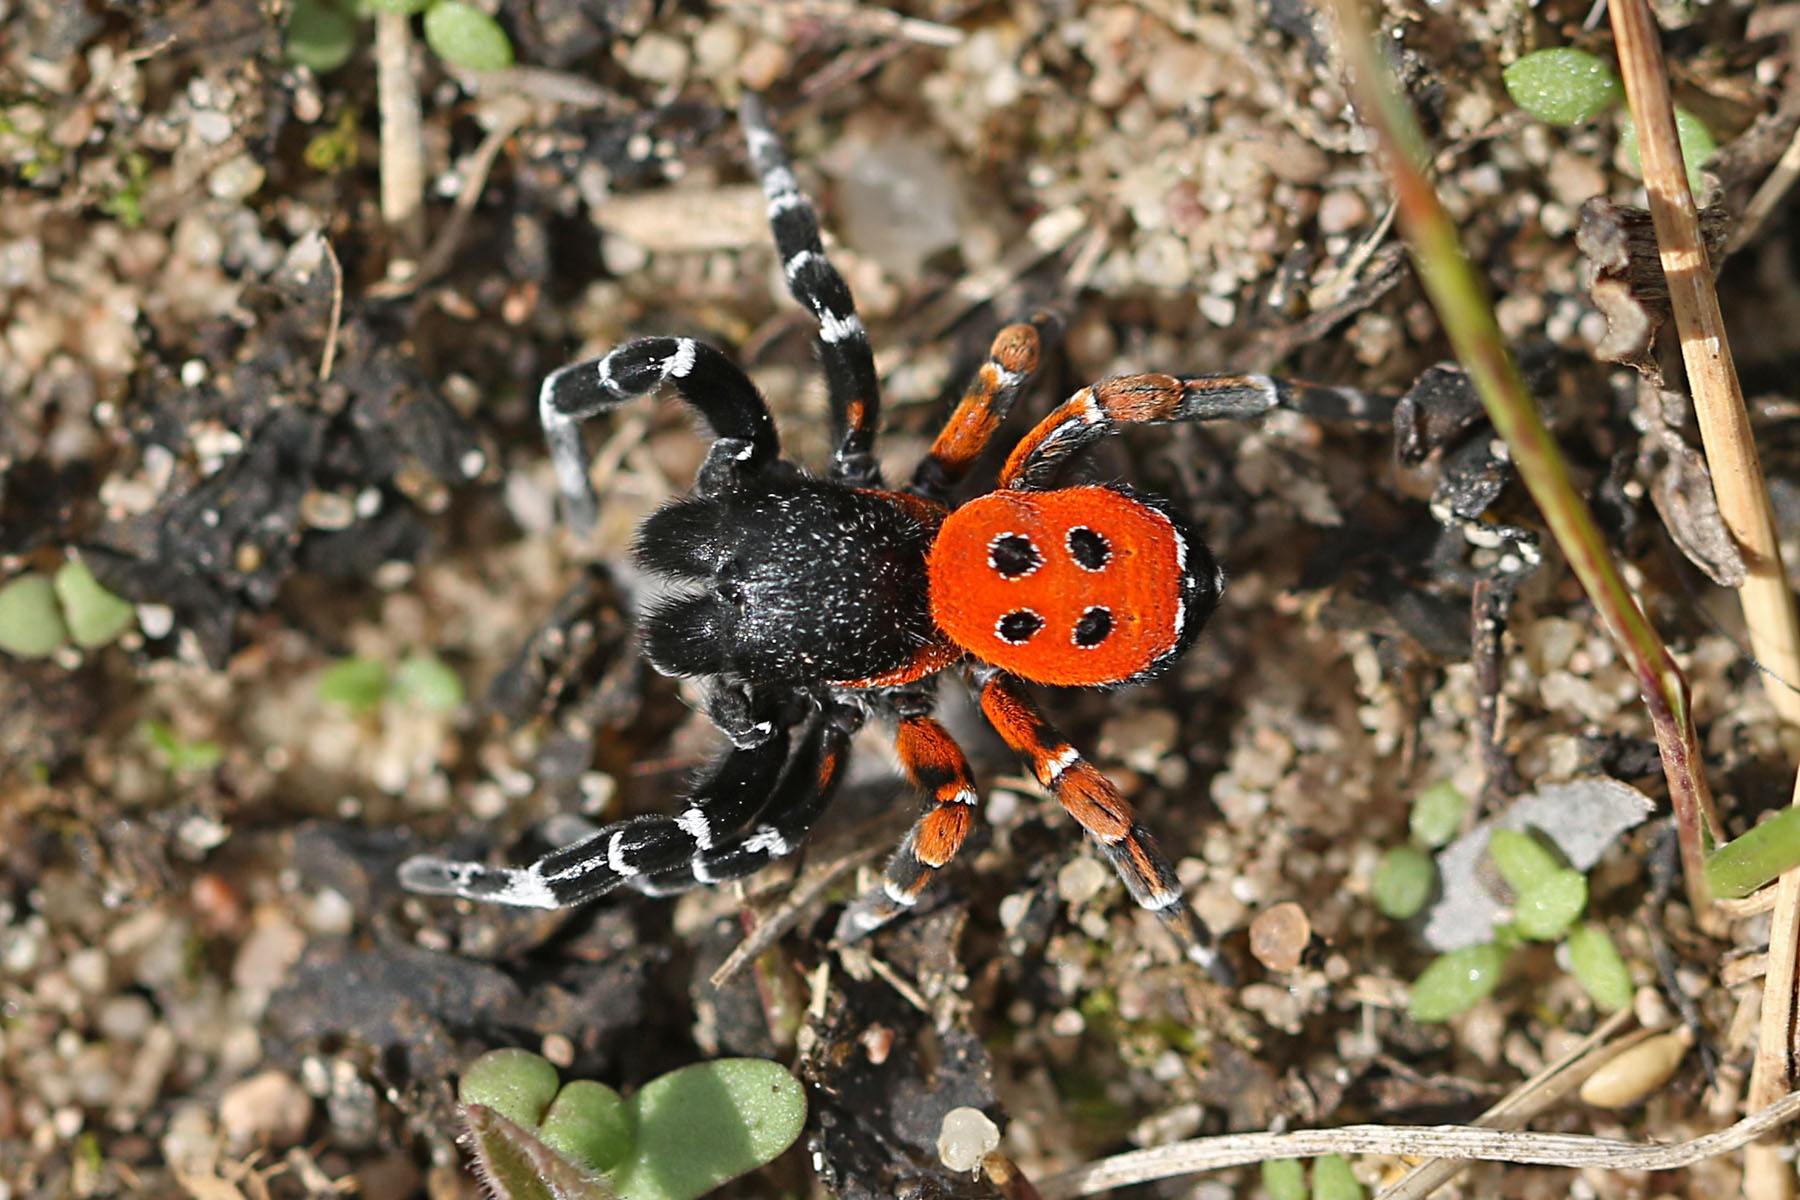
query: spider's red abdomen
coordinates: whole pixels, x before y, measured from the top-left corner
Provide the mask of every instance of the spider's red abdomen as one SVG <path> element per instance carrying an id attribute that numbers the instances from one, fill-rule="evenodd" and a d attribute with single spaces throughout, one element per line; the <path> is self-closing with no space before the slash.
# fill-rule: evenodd
<path id="1" fill-rule="evenodd" d="M 942 525 L 928 556 L 931 614 L 941 630 L 976 657 L 1026 679 L 1063 686 L 1097 686 L 1121 682 L 1148 671 L 1185 646 L 1216 600 L 1219 577 L 1208 556 L 1163 509 L 1109 487 L 1086 486 L 1050 491 L 1009 490 L 986 494 L 955 510 Z"/>

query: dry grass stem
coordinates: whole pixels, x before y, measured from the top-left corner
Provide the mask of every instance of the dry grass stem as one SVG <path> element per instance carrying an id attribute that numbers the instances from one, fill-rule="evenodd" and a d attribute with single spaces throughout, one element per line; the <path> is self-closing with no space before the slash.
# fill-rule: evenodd
<path id="1" fill-rule="evenodd" d="M 1769 219 L 1780 207 L 1800 177 L 1800 127 L 1795 133 L 1779 160 L 1752 197 L 1727 242 L 1727 253 L 1734 253 L 1751 242 Z"/>
<path id="2" fill-rule="evenodd" d="M 1729 1153 L 1800 1115 L 1800 1092 L 1794 1092 L 1720 1132 L 1669 1145 L 1635 1143 L 1589 1136 L 1514 1132 L 1453 1126 L 1395 1127 L 1364 1125 L 1281 1134 L 1251 1133 L 1204 1138 L 1122 1154 L 1042 1181 L 1037 1188 L 1046 1200 L 1068 1200 L 1134 1184 L 1234 1166 L 1328 1154 L 1443 1157 L 1584 1169 L 1647 1171 L 1676 1170 Z"/>
<path id="3" fill-rule="evenodd" d="M 1716 293 L 1676 133 L 1673 110 L 1653 15 L 1644 0 L 1625 0 L 1610 6 L 1625 89 L 1637 129 L 1645 184 L 1696 413 L 1721 513 L 1744 555 L 1748 577 L 1739 589 L 1754 653 L 1777 677 L 1800 679 L 1800 622 L 1781 561 L 1773 514 Z M 1800 694 L 1766 673 L 1762 679 L 1774 707 L 1786 723 L 1800 727 Z"/>
<path id="4" fill-rule="evenodd" d="M 409 15 L 384 11 L 375 14 L 375 48 L 380 129 L 380 193 L 382 218 L 394 240 L 388 275 L 395 278 L 412 274 L 423 241 L 423 211 L 424 177 L 422 122 L 417 73 L 411 63 L 413 44 Z"/>
<path id="5" fill-rule="evenodd" d="M 450 214 L 414 271 L 403 277 L 393 276 L 370 289 L 371 295 L 390 297 L 408 294 L 448 269 L 464 236 L 493 166 L 505 144 L 532 115 L 532 105 L 523 96 L 503 96 L 492 105 L 494 124 L 468 161 L 463 180 Z M 384 158 L 384 183 L 387 177 Z"/>
<path id="6" fill-rule="evenodd" d="M 331 303 L 326 336 L 321 354 L 319 377 L 321 382 L 328 381 L 334 368 L 342 322 L 344 287 L 343 268 L 328 237 L 323 238 L 323 255 L 332 273 L 331 290 Z"/>
<path id="7" fill-rule="evenodd" d="M 1334 0 L 1342 52 L 1357 112 L 1376 136 L 1415 266 L 1460 363 L 1468 372 L 1522 480 L 1609 635 L 1631 667 L 1652 722 L 1676 818 L 1686 891 L 1696 913 L 1706 914 L 1710 898 L 1704 872 L 1707 833 L 1716 834 L 1717 826 L 1684 677 L 1627 585 L 1588 506 L 1576 490 L 1558 446 L 1542 420 L 1501 333 L 1486 292 L 1464 253 L 1458 228 L 1443 207 L 1425 173 L 1422 135 L 1411 111 L 1398 96 L 1376 51 L 1366 15 L 1356 0 Z"/>
<path id="8" fill-rule="evenodd" d="M 801 16 L 867 35 L 902 40 L 939 48 L 960 45 L 967 35 L 957 27 L 901 14 L 886 8 L 844 0 L 781 0 L 773 4 L 751 4 L 736 0 L 730 7 L 752 13 L 762 10 L 773 9 L 787 16 Z"/>
<path id="9" fill-rule="evenodd" d="M 1637 1041 L 1635 1037 L 1608 1044 L 1608 1040 L 1634 1018 L 1629 1009 L 1614 1013 L 1565 1055 L 1544 1067 L 1474 1120 L 1473 1127 L 1516 1131 L 1576 1090 L 1595 1069 Z M 1404 1177 L 1378 1194 L 1377 1200 L 1422 1200 L 1455 1178 L 1472 1160 L 1458 1158 L 1442 1158 L 1425 1161 L 1412 1168 Z"/>
<path id="10" fill-rule="evenodd" d="M 1800 678 L 1800 622 L 1781 559 L 1774 518 L 1682 159 L 1656 22 L 1645 0 L 1616 0 L 1609 6 L 1627 98 L 1639 136 L 1645 186 L 1697 418 L 1720 512 L 1743 554 L 1747 576 L 1738 590 L 1754 655 L 1774 674 L 1763 673 L 1764 687 L 1783 723 L 1800 727 L 1800 696 L 1780 680 Z M 1795 983 L 1795 939 L 1800 930 L 1800 871 L 1790 871 L 1777 885 L 1758 1046 L 1746 1102 L 1754 1109 L 1791 1087 Z M 1746 1194 L 1761 1200 L 1784 1200 L 1795 1195 L 1793 1167 L 1780 1161 L 1775 1146 L 1754 1147 L 1746 1159 Z"/>

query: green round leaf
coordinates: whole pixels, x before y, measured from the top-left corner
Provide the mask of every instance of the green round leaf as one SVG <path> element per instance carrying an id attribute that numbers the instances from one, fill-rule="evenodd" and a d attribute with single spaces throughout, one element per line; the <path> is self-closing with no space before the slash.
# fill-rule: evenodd
<path id="1" fill-rule="evenodd" d="M 1307 1200 L 1308 1194 L 1305 1180 L 1303 1163 L 1296 1159 L 1265 1160 L 1261 1165 L 1261 1177 L 1264 1188 L 1271 1200 Z"/>
<path id="2" fill-rule="evenodd" d="M 575 1165 L 593 1172 L 609 1172 L 629 1154 L 634 1140 L 633 1114 L 617 1091 L 603 1084 L 588 1080 L 577 1080 L 564 1085 L 541 1120 L 537 1134 L 541 1141 Z"/>
<path id="3" fill-rule="evenodd" d="M 353 53 L 356 43 L 356 28 L 350 16 L 318 0 L 294 0 L 288 20 L 285 53 L 289 60 L 321 73 L 329 72 L 343 65 Z"/>
<path id="4" fill-rule="evenodd" d="M 504 31 L 496 21 L 481 10 L 463 0 L 438 0 L 425 12 L 424 35 L 429 46 L 448 63 L 460 69 L 478 72 L 502 70 L 513 64 L 513 49 Z"/>
<path id="5" fill-rule="evenodd" d="M 1507 954 L 1505 949 L 1493 942 L 1450 951 L 1430 963 L 1412 986 L 1409 1012 L 1413 1019 L 1422 1022 L 1440 1022 L 1467 1010 L 1493 991 L 1501 980 Z"/>
<path id="6" fill-rule="evenodd" d="M 534 1133 L 484 1105 L 464 1103 L 456 1108 L 467 1132 L 463 1142 L 472 1156 L 474 1173 L 481 1184 L 481 1194 L 497 1200 L 619 1200 L 618 1194 L 601 1177 L 578 1167 L 544 1144 Z"/>
<path id="7" fill-rule="evenodd" d="M 52 582 L 48 577 L 36 572 L 19 576 L 0 588 L 0 649 L 18 658 L 33 659 L 48 656 L 67 640 L 67 633 Z"/>
<path id="8" fill-rule="evenodd" d="M 535 1129 L 558 1093 L 560 1082 L 556 1068 L 547 1059 L 521 1048 L 505 1048 L 486 1052 L 467 1066 L 459 1080 L 458 1095 L 462 1104 L 486 1106 L 527 1130 Z"/>
<path id="9" fill-rule="evenodd" d="M 1319 1157 L 1313 1163 L 1311 1200 L 1363 1200 L 1367 1192 L 1356 1179 L 1347 1160 L 1340 1155 L 1332 1154 Z"/>
<path id="10" fill-rule="evenodd" d="M 1515 893 L 1527 891 L 1564 868 L 1552 852 L 1532 835 L 1509 829 L 1497 828 L 1492 830 L 1488 845 L 1488 853 L 1498 871 Z"/>
<path id="11" fill-rule="evenodd" d="M 449 712 L 458 707 L 464 700 L 463 685 L 457 673 L 439 659 L 429 654 L 414 654 L 403 660 L 395 671 L 392 682 L 394 693 L 405 702 L 433 712 Z"/>
<path id="12" fill-rule="evenodd" d="M 390 680 L 387 666 L 376 659 L 353 657 L 341 660 L 326 669 L 319 679 L 318 696 L 324 702 L 343 706 L 356 713 L 366 713 L 378 706 L 387 694 Z"/>
<path id="13" fill-rule="evenodd" d="M 1546 942 L 1561 937 L 1584 912 L 1588 897 L 1588 886 L 1585 877 L 1577 871 L 1564 868 L 1537 882 L 1530 889 L 1517 893 L 1514 908 L 1514 926 L 1522 937 Z"/>
<path id="14" fill-rule="evenodd" d="M 1717 141 L 1701 120 L 1686 109 L 1678 107 L 1674 111 L 1678 140 L 1687 172 L 1690 189 L 1697 194 L 1703 189 L 1700 166 L 1717 151 Z M 1634 123 L 1628 111 L 1620 117 L 1620 147 L 1633 169 L 1641 173 L 1638 139 Z"/>
<path id="15" fill-rule="evenodd" d="M 431 4 L 433 0 L 353 0 L 352 9 L 357 15 L 367 17 L 379 12 L 385 12 L 409 15 L 423 11 Z"/>
<path id="16" fill-rule="evenodd" d="M 84 563 L 70 561 L 60 567 L 52 581 L 72 640 L 86 650 L 109 644 L 129 628 L 135 620 L 135 610 L 130 603 L 103 588 Z"/>
<path id="17" fill-rule="evenodd" d="M 729 1059 L 685 1068 L 657 1078 L 631 1097 L 629 1104 L 636 1118 L 637 1136 L 632 1156 L 611 1175 L 621 1195 L 637 1200 L 692 1200 L 774 1159 L 798 1137 L 806 1116 L 806 1100 L 800 1084 L 778 1063 L 756 1059 Z"/>
<path id="18" fill-rule="evenodd" d="M 1434 849 L 1449 843 L 1459 832 L 1467 805 L 1467 799 L 1449 781 L 1440 781 L 1424 789 L 1414 800 L 1409 816 L 1409 831 L 1413 839 L 1424 847 Z"/>
<path id="19" fill-rule="evenodd" d="M 1621 1010 L 1631 1003 L 1633 990 L 1628 969 L 1612 939 L 1602 927 L 1590 923 L 1571 931 L 1567 942 L 1571 972 L 1596 1005 L 1606 1010 Z"/>
<path id="20" fill-rule="evenodd" d="M 1422 910 L 1429 899 L 1436 882 L 1436 869 L 1431 857 L 1413 845 L 1400 845 L 1387 850 L 1377 865 L 1371 883 L 1372 897 L 1378 909 L 1385 915 L 1398 920 L 1409 919 Z"/>
<path id="21" fill-rule="evenodd" d="M 1557 47 L 1526 54 L 1503 71 L 1503 79 L 1509 95 L 1519 107 L 1539 119 L 1553 124 L 1568 125 L 1589 122 L 1624 99 L 1621 80 L 1609 65 L 1592 54 L 1569 47 Z"/>

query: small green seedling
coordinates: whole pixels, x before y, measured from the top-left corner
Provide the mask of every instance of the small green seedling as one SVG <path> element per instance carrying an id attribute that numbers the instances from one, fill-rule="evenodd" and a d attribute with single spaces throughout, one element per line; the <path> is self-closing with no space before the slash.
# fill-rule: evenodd
<path id="1" fill-rule="evenodd" d="M 356 656 L 339 660 L 321 674 L 318 681 L 318 699 L 361 716 L 371 713 L 391 699 L 405 706 L 429 712 L 446 713 L 454 711 L 464 700 L 463 684 L 453 669 L 434 656 L 415 652 L 392 668 L 378 659 Z"/>
<path id="2" fill-rule="evenodd" d="M 463 0 L 351 0 L 348 7 L 333 0 L 294 0 L 287 25 L 286 57 L 319 73 L 335 70 L 349 60 L 357 45 L 356 18 L 383 12 L 410 16 L 422 12 L 425 41 L 451 67 L 475 73 L 503 70 L 513 64 L 513 48 L 503 28 L 483 10 Z"/>
<path id="3" fill-rule="evenodd" d="M 1425 849 L 1437 849 L 1449 843 L 1461 830 L 1468 803 L 1467 799 L 1450 781 L 1444 780 L 1428 786 L 1416 797 L 1409 814 L 1409 833 L 1416 844 Z"/>
<path id="4" fill-rule="evenodd" d="M 1791 868 L 1800 865 L 1800 807 L 1789 806 L 1737 838 L 1716 849 L 1708 856 L 1705 867 L 1708 885 L 1716 897 L 1732 899 L 1748 896 Z"/>
<path id="5" fill-rule="evenodd" d="M 109 644 L 130 628 L 135 619 L 135 610 L 130 603 L 103 588 L 83 562 L 67 561 L 58 569 L 52 581 L 71 640 L 82 649 L 94 649 Z"/>
<path id="6" fill-rule="evenodd" d="M 1700 118 L 1687 109 L 1677 106 L 1674 111 L 1677 137 L 1686 169 L 1690 190 L 1697 194 L 1701 192 L 1703 183 L 1699 170 L 1700 166 L 1718 151 L 1716 139 Z M 1633 119 L 1628 112 L 1620 116 L 1620 149 L 1633 169 L 1641 173 L 1638 139 Z"/>
<path id="7" fill-rule="evenodd" d="M 1624 1010 L 1632 1001 L 1633 989 L 1628 969 L 1611 937 L 1598 925 L 1590 923 L 1573 930 L 1566 941 L 1569 969 L 1580 985 L 1598 1007 L 1611 1011 Z"/>
<path id="8" fill-rule="evenodd" d="M 1371 895 L 1379 911 L 1396 920 L 1409 920 L 1424 909 L 1437 885 L 1437 869 L 1429 853 L 1451 841 L 1461 828 L 1468 800 L 1448 781 L 1440 781 L 1425 788 L 1415 798 L 1409 814 L 1410 844 L 1393 847 L 1382 856 L 1371 880 Z"/>
<path id="9" fill-rule="evenodd" d="M 1371 881 L 1371 894 L 1378 910 L 1388 917 L 1398 920 L 1410 919 L 1424 909 L 1437 883 L 1436 867 L 1426 852 L 1411 844 L 1404 844 L 1387 850 L 1377 865 Z"/>
<path id="10" fill-rule="evenodd" d="M 97 649 L 112 642 L 129 629 L 136 619 L 132 604 L 104 589 L 85 564 L 69 559 L 50 577 L 38 572 L 25 573 L 0 586 L 0 650 L 20 659 L 46 658 L 71 640 L 83 650 Z"/>
<path id="11" fill-rule="evenodd" d="M 1303 1162 L 1297 1159 L 1278 1159 L 1265 1161 L 1261 1165 L 1262 1183 L 1271 1200 L 1307 1200 L 1307 1192 Z"/>
<path id="12" fill-rule="evenodd" d="M 224 759 L 224 747 L 220 742 L 210 739 L 191 740 L 184 738 L 168 723 L 157 720 L 144 720 L 138 728 L 155 757 L 170 774 L 177 775 L 202 773 L 211 770 Z"/>
<path id="13" fill-rule="evenodd" d="M 459 1084 L 460 1107 L 482 1182 L 498 1200 L 692 1200 L 776 1158 L 799 1136 L 807 1113 L 804 1090 L 780 1064 L 758 1059 L 730 1059 L 684 1068 L 657 1078 L 628 1099 L 597 1081 L 574 1081 L 560 1086 L 554 1067 L 541 1057 L 522 1050 L 499 1050 L 483 1056 L 470 1065 Z"/>
<path id="14" fill-rule="evenodd" d="M 1431 962 L 1412 985 L 1408 1014 L 1418 1022 L 1441 1022 L 1469 1009 L 1496 989 L 1502 978 L 1509 948 L 1497 941 L 1453 949 Z"/>
<path id="15" fill-rule="evenodd" d="M 1348 1161 L 1339 1155 L 1331 1154 L 1313 1160 L 1311 1189 L 1307 1187 L 1303 1162 L 1297 1159 L 1269 1160 L 1261 1164 L 1262 1183 L 1271 1200 L 1326 1200 L 1364 1200 L 1367 1192 L 1355 1178 Z"/>
<path id="16" fill-rule="evenodd" d="M 1450 951 L 1432 962 L 1413 984 L 1410 1012 L 1416 1021 L 1440 1022 L 1467 1010 L 1497 987 L 1512 951 L 1523 941 L 1563 941 L 1568 969 L 1596 1006 L 1613 1011 L 1630 1004 L 1631 984 L 1628 970 L 1610 936 L 1598 924 L 1576 925 L 1586 908 L 1589 887 L 1585 875 L 1564 864 L 1550 848 L 1531 834 L 1504 828 L 1492 828 L 1488 843 L 1489 857 L 1514 894 L 1512 923 L 1495 929 L 1495 941 Z"/>
<path id="17" fill-rule="evenodd" d="M 1592 121 L 1625 99 L 1621 81 L 1609 64 L 1592 54 L 1570 47 L 1552 47 L 1524 55 L 1505 69 L 1502 76 L 1510 98 L 1524 111 L 1548 124 L 1575 125 Z"/>
<path id="18" fill-rule="evenodd" d="M 18 576 L 0 587 L 0 649 L 17 658 L 28 659 L 47 657 L 66 641 L 68 634 L 51 579 L 43 574 L 34 572 Z"/>
<path id="19" fill-rule="evenodd" d="M 1526 54 L 1502 73 L 1509 96 L 1524 112 L 1553 125 L 1577 125 L 1593 121 L 1625 100 L 1622 84 L 1615 70 L 1598 56 L 1570 47 L 1555 47 Z M 1699 193 L 1703 187 L 1698 168 L 1717 151 L 1717 141 L 1701 119 L 1685 108 L 1675 108 L 1677 135 L 1692 192 Z M 1620 115 L 1620 148 L 1631 168 L 1641 172 L 1636 131 L 1628 110 Z"/>
<path id="20" fill-rule="evenodd" d="M 1514 929 L 1528 940 L 1553 941 L 1561 937 L 1586 908 L 1587 884 L 1584 875 L 1561 864 L 1547 847 L 1529 834 L 1498 827 L 1490 834 L 1489 856 L 1515 894 Z"/>

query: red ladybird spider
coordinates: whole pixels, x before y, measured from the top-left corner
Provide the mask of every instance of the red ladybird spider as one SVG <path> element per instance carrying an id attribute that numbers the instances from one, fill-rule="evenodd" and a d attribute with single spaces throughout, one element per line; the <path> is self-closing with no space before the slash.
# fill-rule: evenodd
<path id="1" fill-rule="evenodd" d="M 993 727 L 1109 858 L 1138 904 L 1163 918 L 1189 958 L 1223 978 L 1230 973 L 1161 853 L 1116 788 L 1037 711 L 1022 683 L 1108 688 L 1143 680 L 1189 647 L 1219 600 L 1224 578 L 1208 549 L 1167 500 L 1114 485 L 1049 486 L 1074 453 L 1124 425 L 1250 417 L 1301 397 L 1358 404 L 1359 394 L 1278 382 L 1265 376 L 1126 375 L 1083 387 L 1029 432 L 1006 460 L 995 490 L 952 508 L 949 490 L 967 474 L 1038 367 L 1041 321 L 1006 327 L 907 487 L 886 490 L 873 452 L 879 401 L 871 348 L 844 281 L 824 256 L 817 225 L 758 99 L 745 97 L 740 117 L 791 293 L 816 316 L 837 448 L 826 479 L 782 459 L 772 416 L 749 378 L 717 349 L 685 337 L 644 337 L 548 376 L 539 408 L 570 521 L 585 527 L 597 514 L 577 425 L 666 383 L 704 418 L 715 438 L 690 495 L 655 511 L 640 528 L 634 552 L 643 566 L 682 587 L 640 619 L 647 658 L 664 674 L 704 679 L 708 714 L 733 743 L 673 816 L 640 815 L 516 869 L 419 855 L 400 868 L 408 890 L 547 909 L 577 905 L 623 885 L 657 895 L 744 876 L 797 848 L 840 782 L 851 736 L 873 715 L 896 723 L 898 756 L 928 805 L 887 865 L 883 883 L 853 903 L 839 922 L 839 936 L 858 937 L 912 906 L 962 845 L 973 823 L 977 789 L 963 752 L 933 715 L 937 674 L 959 666 Z"/>

